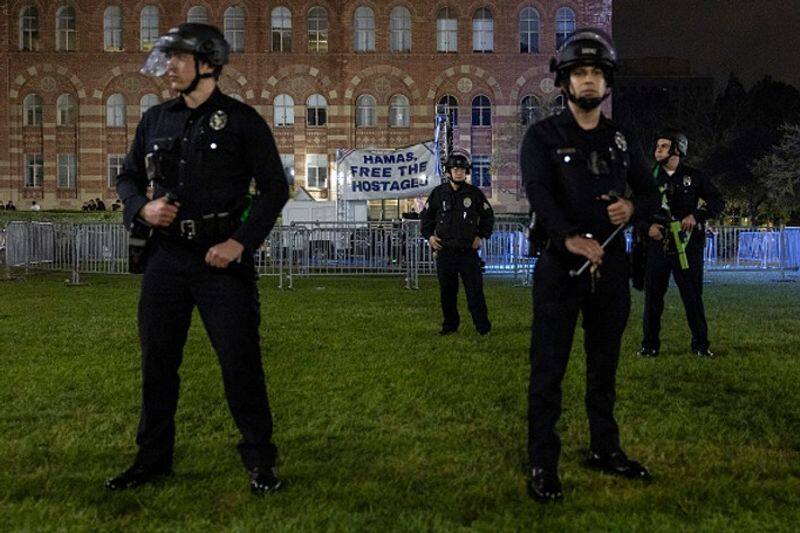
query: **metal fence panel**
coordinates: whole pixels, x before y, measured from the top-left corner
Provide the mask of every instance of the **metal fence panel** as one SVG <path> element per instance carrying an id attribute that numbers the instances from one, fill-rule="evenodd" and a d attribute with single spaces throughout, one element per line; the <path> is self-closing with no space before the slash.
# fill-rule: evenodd
<path id="1" fill-rule="evenodd" d="M 391 222 L 352 222 L 348 223 L 310 222 L 274 228 L 265 242 L 255 253 L 255 267 L 259 276 L 277 276 L 279 287 L 291 288 L 294 277 L 314 275 L 382 275 L 403 276 L 407 288 L 418 288 L 420 275 L 435 275 L 435 257 L 426 240 L 421 235 L 420 220 L 406 220 Z M 75 282 L 79 273 L 128 273 L 128 233 L 121 225 L 104 223 L 48 223 L 26 221 L 9 223 L 0 234 L 0 250 L 4 250 L 6 268 L 30 268 L 72 272 Z M 786 270 L 800 268 L 800 228 L 773 228 L 722 227 L 708 229 L 704 253 L 706 270 Z M 535 258 L 529 258 L 525 223 L 501 220 L 496 224 L 492 236 L 484 241 L 479 252 L 487 274 L 511 275 L 522 285 L 530 284 Z"/>

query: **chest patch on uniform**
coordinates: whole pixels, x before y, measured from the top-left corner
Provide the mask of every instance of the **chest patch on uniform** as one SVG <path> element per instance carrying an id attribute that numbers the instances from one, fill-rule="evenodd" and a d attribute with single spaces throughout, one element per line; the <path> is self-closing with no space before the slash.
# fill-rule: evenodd
<path id="1" fill-rule="evenodd" d="M 623 133 L 618 130 L 615 134 L 614 138 L 616 146 L 623 152 L 627 151 L 627 141 Z"/>
<path id="2" fill-rule="evenodd" d="M 463 204 L 465 208 L 469 208 L 472 204 L 472 202 L 471 198 L 467 197 L 463 199 Z"/>
<path id="3" fill-rule="evenodd" d="M 691 176 L 688 175 L 683 177 L 683 184 L 686 188 L 687 187 L 691 186 L 692 182 L 692 180 Z"/>
<path id="4" fill-rule="evenodd" d="M 209 126 L 214 130 L 218 131 L 226 127 L 228 121 L 228 117 L 226 113 L 221 110 L 216 110 L 211 116 L 209 120 Z"/>

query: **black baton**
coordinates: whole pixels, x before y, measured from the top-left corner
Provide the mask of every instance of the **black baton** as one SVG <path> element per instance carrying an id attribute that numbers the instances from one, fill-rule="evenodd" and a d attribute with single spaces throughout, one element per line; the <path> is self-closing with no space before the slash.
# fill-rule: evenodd
<path id="1" fill-rule="evenodd" d="M 601 244 L 601 249 L 604 249 L 615 236 L 627 225 L 627 223 L 623 223 L 618 226 L 610 236 Z M 570 277 L 576 277 L 580 275 L 590 266 L 591 262 L 592 261 L 588 260 L 577 270 L 570 270 L 569 273 Z"/>

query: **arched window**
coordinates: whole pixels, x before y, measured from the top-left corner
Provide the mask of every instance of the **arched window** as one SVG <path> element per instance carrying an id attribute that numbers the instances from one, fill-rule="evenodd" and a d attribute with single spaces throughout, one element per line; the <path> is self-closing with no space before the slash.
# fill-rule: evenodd
<path id="1" fill-rule="evenodd" d="M 375 51 L 375 24 L 374 13 L 372 9 L 366 6 L 362 6 L 356 9 L 354 17 L 354 26 L 355 30 L 354 41 L 354 47 L 356 52 L 368 52 Z"/>
<path id="2" fill-rule="evenodd" d="M 473 52 L 488 53 L 493 51 L 493 20 L 491 12 L 488 8 L 480 8 L 474 14 L 472 23 L 473 27 Z"/>
<path id="3" fill-rule="evenodd" d="M 292 29 L 292 17 L 291 12 L 288 8 L 280 6 L 273 9 L 271 16 L 271 33 L 272 51 L 277 52 L 292 52 L 292 47 L 291 31 Z"/>
<path id="4" fill-rule="evenodd" d="M 534 123 L 541 117 L 541 105 L 539 99 L 533 95 L 527 95 L 522 100 L 520 104 L 520 119 L 522 125 L 529 125 Z"/>
<path id="5" fill-rule="evenodd" d="M 57 100 L 57 125 L 62 126 L 71 126 L 76 124 L 78 116 L 78 106 L 77 101 L 73 95 L 69 94 L 61 94 Z"/>
<path id="6" fill-rule="evenodd" d="M 294 102 L 291 96 L 284 94 L 280 94 L 275 97 L 274 104 L 274 122 L 276 126 L 289 126 L 294 125 L 295 120 L 294 111 Z"/>
<path id="7" fill-rule="evenodd" d="M 35 51 L 39 50 L 40 44 L 38 8 L 31 6 L 27 6 L 21 10 L 19 19 L 20 51 Z"/>
<path id="8" fill-rule="evenodd" d="M 42 126 L 42 114 L 43 102 L 41 97 L 37 94 L 31 93 L 24 98 L 23 103 L 23 124 L 26 126 Z"/>
<path id="9" fill-rule="evenodd" d="M 376 102 L 374 97 L 365 93 L 364 95 L 359 96 L 356 102 L 356 127 L 376 127 Z"/>
<path id="10" fill-rule="evenodd" d="M 491 126 L 491 104 L 489 98 L 484 95 L 478 95 L 472 99 L 472 126 Z"/>
<path id="11" fill-rule="evenodd" d="M 457 52 L 457 32 L 458 22 L 455 14 L 448 6 L 439 10 L 437 14 L 437 52 Z"/>
<path id="12" fill-rule="evenodd" d="M 196 5 L 190 8 L 187 13 L 187 22 L 192 23 L 199 23 L 208 24 L 208 15 L 207 10 L 205 6 Z"/>
<path id="13" fill-rule="evenodd" d="M 556 17 L 556 48 L 560 47 L 567 38 L 575 31 L 576 23 L 576 17 L 574 11 L 568 7 L 562 7 L 557 10 Z"/>
<path id="14" fill-rule="evenodd" d="M 389 127 L 409 127 L 410 123 L 410 107 L 408 98 L 403 95 L 396 95 L 391 98 L 389 108 Z"/>
<path id="15" fill-rule="evenodd" d="M 106 105 L 106 124 L 110 127 L 121 127 L 126 125 L 126 102 L 123 94 L 116 93 L 109 96 Z"/>
<path id="16" fill-rule="evenodd" d="M 306 104 L 307 108 L 307 126 L 324 126 L 327 121 L 327 104 L 325 98 L 319 94 L 314 94 L 309 97 Z"/>
<path id="17" fill-rule="evenodd" d="M 61 6 L 56 13 L 56 51 L 76 51 L 76 23 L 75 10 L 70 6 Z"/>
<path id="18" fill-rule="evenodd" d="M 327 11 L 323 7 L 315 6 L 309 11 L 308 18 L 308 52 L 328 52 L 328 40 L 329 24 Z"/>
<path id="19" fill-rule="evenodd" d="M 458 126 L 458 101 L 453 95 L 443 95 L 438 102 L 436 109 L 436 114 L 442 114 L 450 118 L 453 126 Z"/>
<path id="20" fill-rule="evenodd" d="M 140 116 L 144 115 L 144 113 L 152 107 L 159 103 L 159 99 L 157 95 L 152 93 L 149 93 L 142 96 L 140 100 Z"/>
<path id="21" fill-rule="evenodd" d="M 520 53 L 539 53 L 539 43 L 540 21 L 539 13 L 532 7 L 525 7 L 520 14 L 519 26 L 520 42 Z"/>
<path id="22" fill-rule="evenodd" d="M 411 51 L 412 38 L 411 25 L 411 15 L 408 9 L 403 6 L 397 6 L 391 11 L 390 18 L 390 48 L 391 52 L 402 53 L 407 53 Z"/>
<path id="23" fill-rule="evenodd" d="M 107 51 L 119 51 L 123 50 L 122 37 L 122 12 L 119 6 L 113 5 L 106 8 L 104 12 L 103 22 L 104 26 L 104 49 Z"/>
<path id="24" fill-rule="evenodd" d="M 244 9 L 239 6 L 231 6 L 225 10 L 223 18 L 224 32 L 225 38 L 229 44 L 232 52 L 243 52 L 245 44 L 245 16 Z"/>
<path id="25" fill-rule="evenodd" d="M 140 48 L 144 51 L 149 51 L 159 37 L 159 15 L 157 6 L 149 5 L 142 8 L 140 15 Z"/>

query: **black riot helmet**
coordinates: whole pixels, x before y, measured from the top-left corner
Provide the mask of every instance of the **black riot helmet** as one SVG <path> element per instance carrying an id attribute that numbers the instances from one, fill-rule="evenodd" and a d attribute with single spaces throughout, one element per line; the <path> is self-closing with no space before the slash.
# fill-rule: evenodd
<path id="1" fill-rule="evenodd" d="M 564 81 L 569 80 L 570 72 L 573 68 L 583 66 L 595 66 L 601 68 L 604 74 L 608 87 L 613 86 L 613 75 L 618 63 L 617 52 L 612 40 L 603 30 L 595 28 L 584 28 L 577 30 L 566 39 L 550 62 L 550 71 L 556 73 L 555 84 L 560 87 Z M 601 98 L 577 98 L 566 90 L 566 96 L 572 101 L 585 109 L 592 109 L 598 106 L 608 96 L 608 92 Z"/>
<path id="2" fill-rule="evenodd" d="M 471 169 L 471 159 L 468 152 L 460 149 L 456 149 L 448 156 L 444 164 L 446 172 L 453 168 L 463 168 L 468 173 Z"/>
<path id="3" fill-rule="evenodd" d="M 166 72 L 170 55 L 175 52 L 191 53 L 195 58 L 195 64 L 196 76 L 192 83 L 183 93 L 189 94 L 195 89 L 200 78 L 214 77 L 218 78 L 224 65 L 229 62 L 230 47 L 220 30 L 212 25 L 197 23 L 185 23 L 171 29 L 156 41 L 150 54 L 140 70 L 142 74 L 152 76 L 163 76 Z M 215 68 L 213 73 L 199 74 L 199 65 L 201 61 Z"/>
<path id="4" fill-rule="evenodd" d="M 680 130 L 669 128 L 670 129 L 665 129 L 659 132 L 656 138 L 656 142 L 660 139 L 668 139 L 671 143 L 669 154 L 670 156 L 675 155 L 682 158 L 686 158 L 688 151 L 688 137 Z"/>

